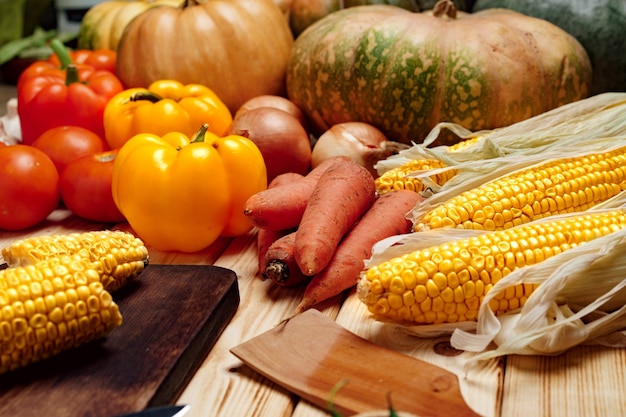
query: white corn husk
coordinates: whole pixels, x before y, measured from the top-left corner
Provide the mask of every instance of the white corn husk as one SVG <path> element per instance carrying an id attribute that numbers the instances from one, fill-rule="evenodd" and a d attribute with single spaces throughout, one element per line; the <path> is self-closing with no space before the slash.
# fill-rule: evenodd
<path id="1" fill-rule="evenodd" d="M 426 325 L 393 324 L 404 331 L 419 337 L 433 337 L 451 333 L 451 343 L 454 348 L 468 351 L 479 352 L 469 363 L 509 354 L 555 355 L 579 344 L 599 344 L 615 347 L 626 347 L 626 234 L 626 230 L 621 230 L 571 249 L 537 264 L 518 269 L 497 282 L 487 294 L 481 304 L 476 322 L 451 323 Z M 388 259 L 420 249 L 437 245 L 453 239 L 464 238 L 490 232 L 456 229 L 435 229 L 423 232 L 397 236 L 378 242 L 373 249 L 373 255 L 365 266 L 378 264 Z M 497 316 L 489 307 L 489 301 L 507 288 L 521 283 L 540 284 L 521 309 Z M 626 191 L 588 211 L 619 209 L 626 210 Z M 541 219 L 535 222 L 544 222 L 566 217 L 577 216 L 582 213 L 570 213 Z"/>
<path id="2" fill-rule="evenodd" d="M 517 164 L 525 163 L 514 157 L 523 156 L 528 163 L 539 161 L 546 153 L 557 152 L 561 154 L 586 148 L 601 149 L 598 138 L 607 138 L 626 135 L 626 93 L 604 93 L 568 104 L 506 127 L 488 131 L 472 132 L 454 123 L 444 122 L 437 124 L 421 144 L 415 144 L 410 148 L 377 163 L 375 167 L 380 174 L 416 159 L 437 159 L 443 162 L 448 168 L 418 172 L 413 175 L 422 178 L 427 189 L 425 197 L 467 182 L 476 177 L 504 167 L 512 158 Z M 461 138 L 481 137 L 478 142 L 456 150 L 448 146 L 428 147 L 435 141 L 442 131 L 447 129 Z M 458 174 L 441 187 L 427 178 L 438 172 L 455 168 Z"/>

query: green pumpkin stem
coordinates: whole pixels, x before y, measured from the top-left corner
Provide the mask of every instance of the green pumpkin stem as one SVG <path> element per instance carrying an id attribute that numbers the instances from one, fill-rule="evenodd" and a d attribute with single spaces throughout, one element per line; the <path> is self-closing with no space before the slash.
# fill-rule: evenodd
<path id="1" fill-rule="evenodd" d="M 65 69 L 73 63 L 70 55 L 68 50 L 62 42 L 59 39 L 55 38 L 50 41 L 49 45 L 59 60 L 61 65 L 61 69 Z"/>
<path id="2" fill-rule="evenodd" d="M 452 19 L 456 19 L 457 15 L 457 8 L 452 0 L 439 0 L 435 5 L 433 9 L 433 15 L 436 17 L 440 17 Z"/>
<path id="3" fill-rule="evenodd" d="M 205 123 L 200 128 L 194 135 L 190 143 L 201 143 L 205 141 L 205 135 L 208 129 L 209 125 Z"/>
<path id="4" fill-rule="evenodd" d="M 129 102 L 144 101 L 150 101 L 151 103 L 155 103 L 163 99 L 162 98 L 162 97 L 155 93 L 147 90 L 146 91 L 142 91 L 132 94 L 130 98 L 129 97 Z"/>

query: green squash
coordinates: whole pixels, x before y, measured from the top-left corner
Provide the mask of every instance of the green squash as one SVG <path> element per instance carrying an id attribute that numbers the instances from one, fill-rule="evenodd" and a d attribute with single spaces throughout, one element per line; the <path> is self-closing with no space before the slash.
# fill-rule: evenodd
<path id="1" fill-rule="evenodd" d="M 591 93 L 596 94 L 611 91 L 622 92 L 626 91 L 626 0 L 476 0 L 472 10 L 478 11 L 496 7 L 502 7 L 514 10 L 527 15 L 544 19 L 557 25 L 575 37 L 585 48 L 590 58 L 594 73 L 593 84 Z"/>
<path id="2" fill-rule="evenodd" d="M 336 123 L 356 121 L 372 124 L 393 140 L 406 143 L 420 143 L 438 122 L 457 123 L 473 131 L 506 126 L 587 96 L 591 83 L 591 68 L 588 56 L 580 44 L 563 30 L 548 22 L 503 9 L 470 14 L 456 11 L 452 8 L 438 8 L 436 12 L 414 13 L 394 6 L 372 5 L 349 8 L 332 13 L 312 25 L 295 40 L 287 72 L 287 96 L 305 112 L 316 132 L 323 132 Z"/>

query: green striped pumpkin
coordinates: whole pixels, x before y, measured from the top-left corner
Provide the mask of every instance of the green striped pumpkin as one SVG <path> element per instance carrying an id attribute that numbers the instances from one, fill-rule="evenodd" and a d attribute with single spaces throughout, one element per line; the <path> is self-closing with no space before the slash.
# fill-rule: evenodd
<path id="1" fill-rule="evenodd" d="M 553 24 L 508 10 L 498 9 L 469 14 L 449 9 L 435 8 L 435 12 L 414 13 L 401 8 L 384 5 L 370 5 L 350 8 L 331 13 L 307 28 L 295 41 L 287 71 L 287 96 L 303 109 L 317 132 L 323 132 L 334 124 L 351 121 L 370 123 L 385 133 L 390 139 L 406 143 L 420 143 L 436 124 L 444 121 L 457 123 L 473 131 L 506 126 L 587 96 L 590 88 L 592 73 L 589 59 L 584 49 L 574 38 Z"/>

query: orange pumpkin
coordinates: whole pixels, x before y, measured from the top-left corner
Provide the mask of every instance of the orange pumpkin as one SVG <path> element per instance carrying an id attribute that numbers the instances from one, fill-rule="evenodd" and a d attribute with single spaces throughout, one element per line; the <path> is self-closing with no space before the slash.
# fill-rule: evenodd
<path id="1" fill-rule="evenodd" d="M 286 69 L 293 43 L 293 36 L 283 12 L 273 0 L 186 0 L 181 8 L 164 6 L 144 11 L 128 24 L 118 46 L 117 74 L 126 87 L 146 87 L 152 82 L 162 79 L 173 79 L 185 84 L 202 84 L 212 89 L 233 113 L 248 99 L 265 94 L 284 95 Z"/>

